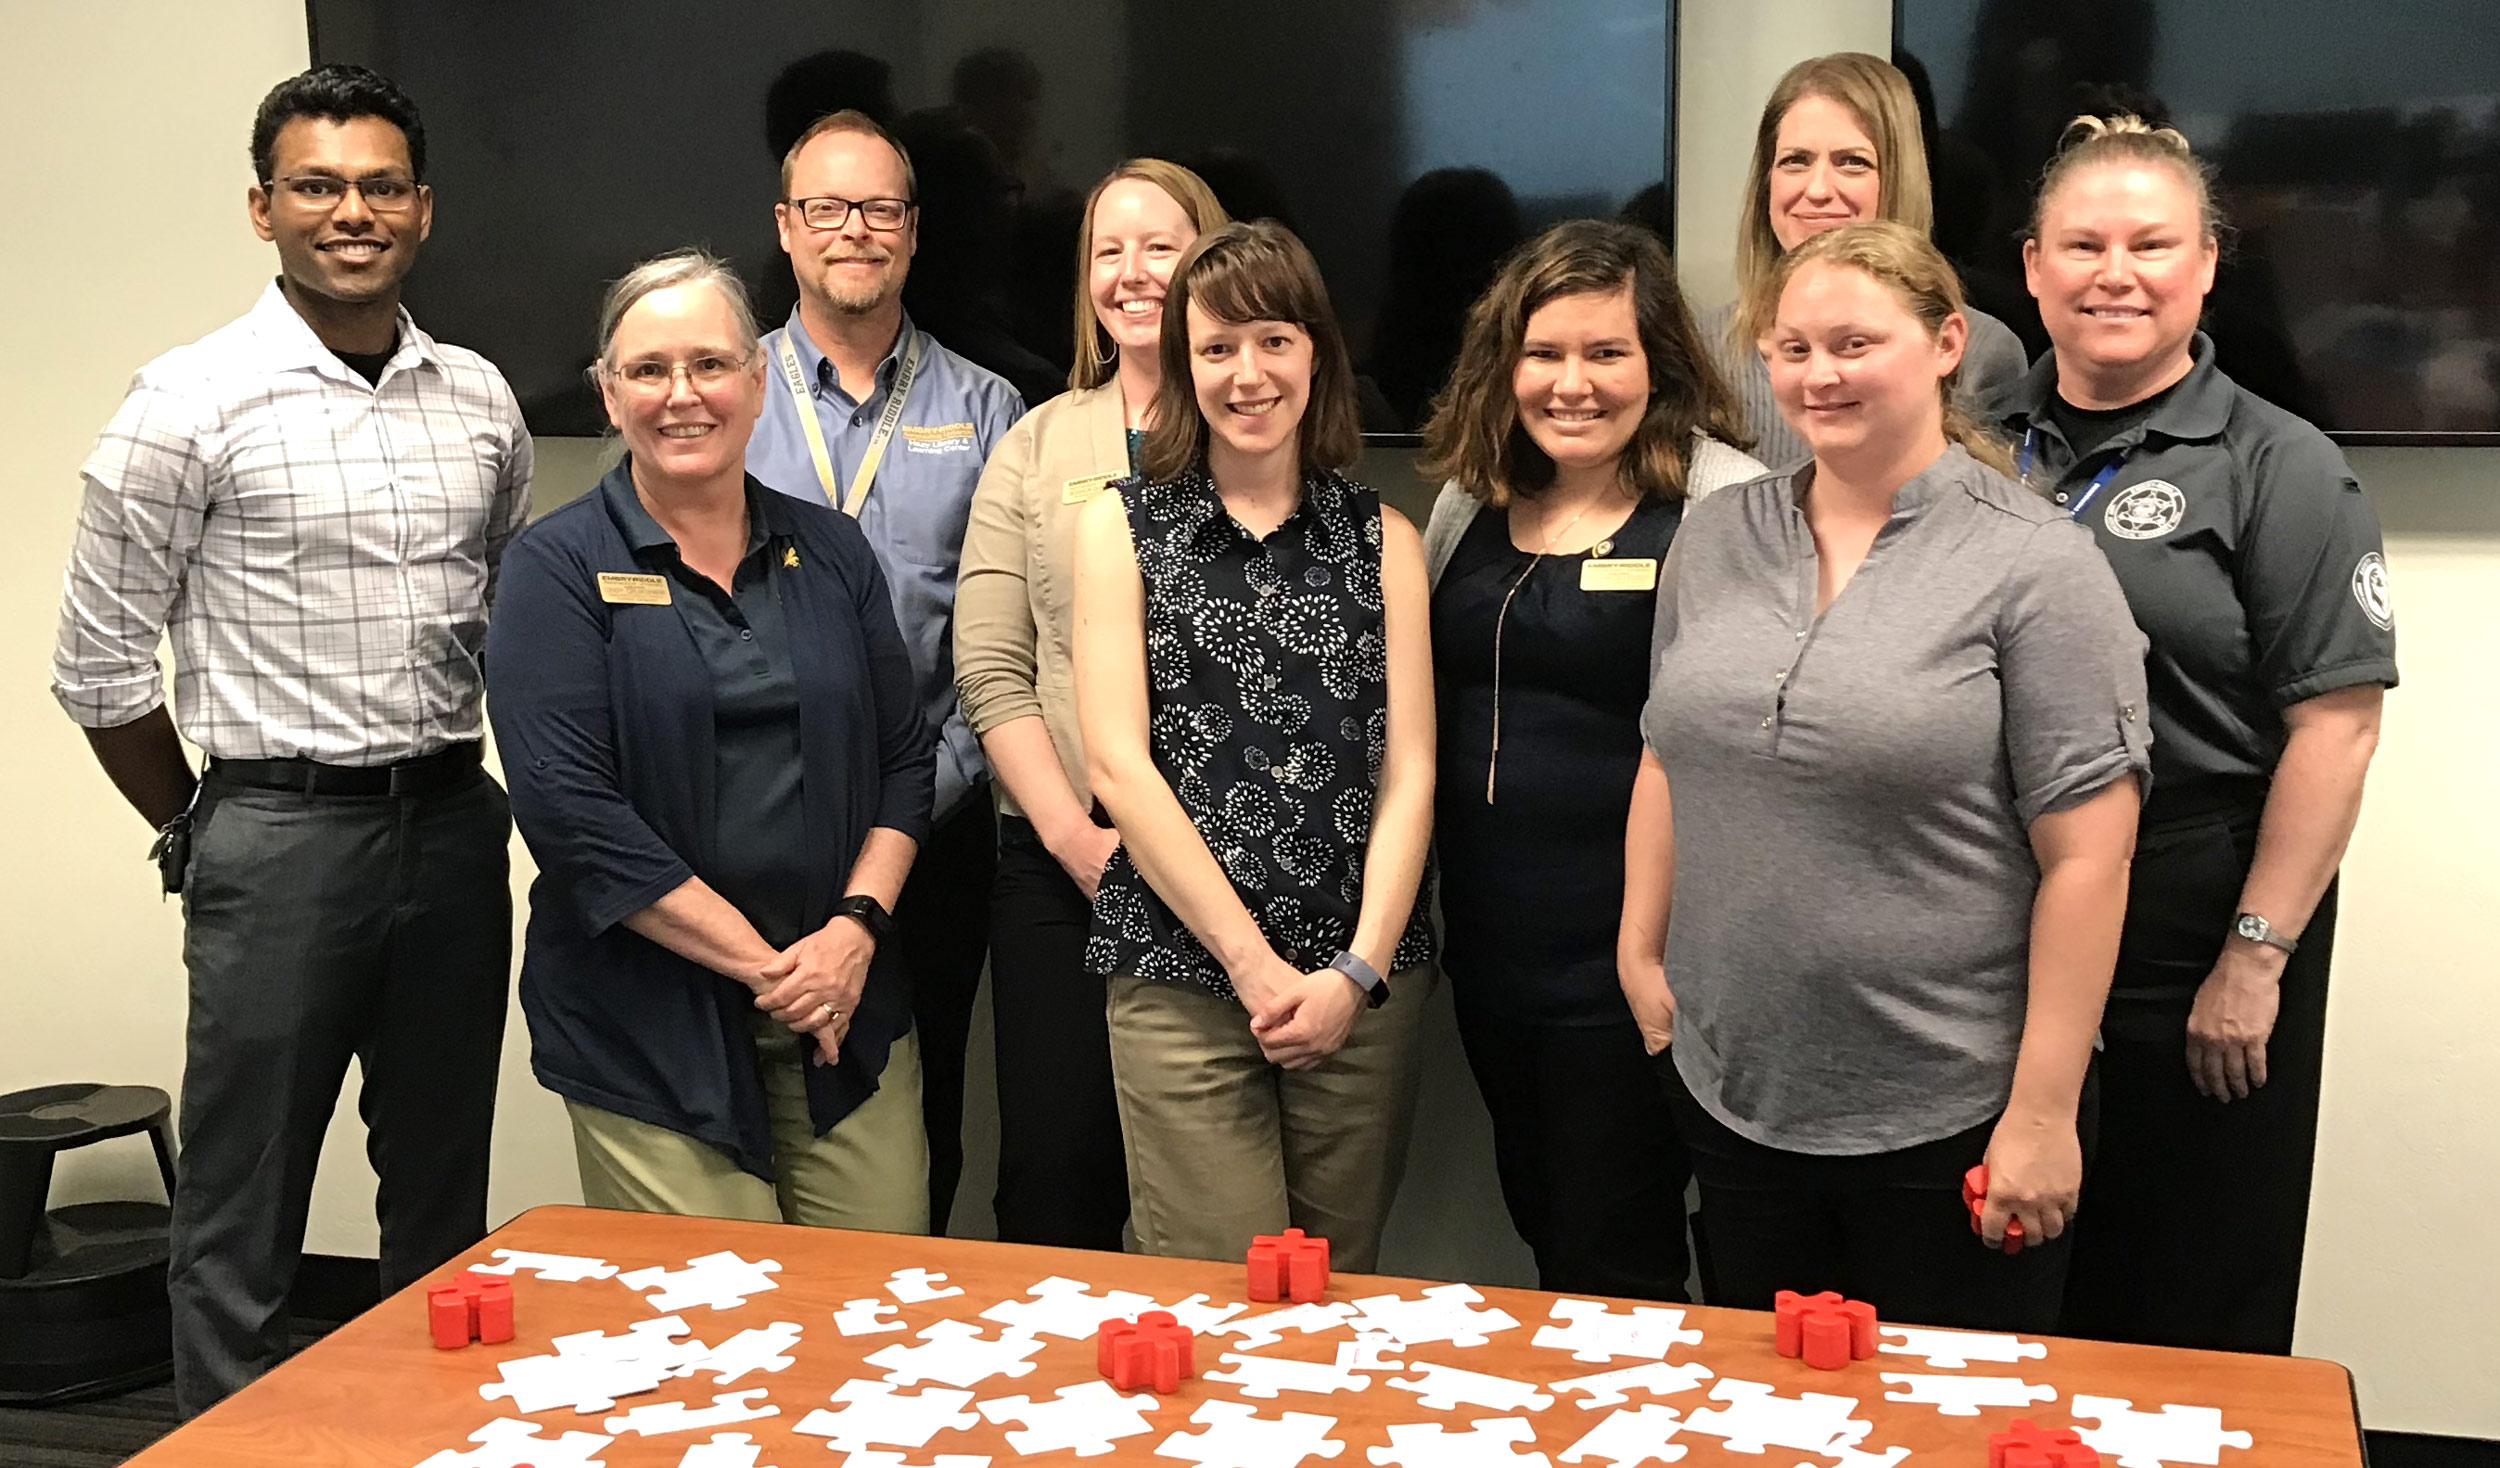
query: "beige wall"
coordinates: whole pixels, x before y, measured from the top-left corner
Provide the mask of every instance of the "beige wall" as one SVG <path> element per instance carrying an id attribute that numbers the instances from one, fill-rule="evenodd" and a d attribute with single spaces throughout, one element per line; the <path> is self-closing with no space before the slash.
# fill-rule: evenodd
<path id="1" fill-rule="evenodd" d="M 303 10 L 297 0 L 16 0 L 0 5 L 0 133 L 22 141 L 0 164 L 0 311 L 13 349 L 0 358 L 24 532 L 0 548 L 0 744 L 18 765 L 0 841 L 0 951 L 0 1088 L 82 1079 L 177 1085 L 184 1011 L 177 910 L 155 896 L 140 822 L 115 798 L 45 690 L 63 554 L 76 510 L 76 468 L 137 363 L 244 310 L 273 267 L 242 219 L 247 118 L 265 87 L 304 64 Z M 2500 604 L 2500 452 L 2384 451 L 2353 455 L 2386 516 L 2405 671 L 2347 873 L 2324 1129 L 2299 1346 L 2354 1365 L 2371 1427 L 2500 1437 L 2500 1387 L 2455 1321 L 2457 1306 L 2500 1304 L 2500 1261 L 2481 1239 L 2500 1202 L 2500 970 L 2484 932 L 2500 891 L 2500 768 L 2485 746 L 2500 720 L 2491 607 Z M 1759 96 L 1790 61 L 1819 51 L 1885 43 L 1883 0 L 1684 0 L 1679 169 L 1696 296 L 1726 292 L 1727 211 Z M 1484 1163 L 1482 1117 L 1445 1028 L 1439 1035 L 1414 1167 L 1393 1226 L 1392 1268 L 1497 1282 L 1521 1278 L 1522 1254 L 1500 1218 Z M 560 1109 L 528 1078 L 514 1016 L 496 1144 L 495 1217 L 575 1193 Z M 310 1245 L 328 1253 L 371 1253 L 370 1186 L 352 1112 L 333 1130 Z M 143 1148 L 122 1142 L 67 1161 L 55 1199 L 146 1193 L 155 1187 Z M 542 502 L 565 497 L 593 474 L 592 445 L 547 444 Z M 987 1136 L 976 1134 L 963 1223 L 985 1224 Z M 976 1035 L 975 1116 L 986 1094 L 986 1039 Z"/>

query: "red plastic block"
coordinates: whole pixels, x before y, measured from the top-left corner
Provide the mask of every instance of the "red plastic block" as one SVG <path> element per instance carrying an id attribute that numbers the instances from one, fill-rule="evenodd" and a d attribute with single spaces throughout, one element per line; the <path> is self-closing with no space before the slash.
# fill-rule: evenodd
<path id="1" fill-rule="evenodd" d="M 500 1344 L 514 1338 L 514 1310 L 511 1280 L 505 1278 L 464 1275 L 426 1288 L 429 1331 L 437 1348 L 458 1348 L 475 1341 Z"/>
<path id="2" fill-rule="evenodd" d="M 508 1342 L 514 1338 L 514 1307 L 512 1281 L 503 1277 L 475 1277 L 471 1280 L 473 1317 L 477 1342 L 489 1344 Z"/>
<path id="3" fill-rule="evenodd" d="M 1327 1287 L 1329 1268 L 1329 1246 L 1326 1238 L 1306 1237 L 1299 1228 L 1289 1228 L 1279 1236 L 1255 1236 L 1247 1256 L 1248 1294 L 1253 1301 L 1307 1303 L 1318 1300 Z"/>
<path id="4" fill-rule="evenodd" d="M 1158 1393 L 1177 1391 L 1179 1381 L 1195 1376 L 1194 1334 L 1167 1311 L 1147 1311 L 1133 1321 L 1114 1319 L 1103 1322 L 1097 1332 L 1097 1370 L 1122 1392 L 1145 1388 Z"/>
<path id="5" fill-rule="evenodd" d="M 1962 1191 L 1964 1203 L 1969 1211 L 1972 1231 L 1976 1234 L 1981 1233 L 1985 1199 L 1989 1184 L 1988 1169 L 1984 1163 L 1971 1168 L 1965 1175 Z M 2018 1254 L 2023 1247 L 2025 1235 L 2019 1220 L 2008 1219 L 2001 1250 L 2008 1255 Z"/>
<path id="6" fill-rule="evenodd" d="M 430 1286 L 426 1292 L 428 1325 L 436 1348 L 448 1349 L 464 1347 L 472 1341 L 471 1308 L 460 1283 L 447 1283 Z"/>
<path id="7" fill-rule="evenodd" d="M 2052 1433 L 2041 1429 L 2028 1419 L 2015 1419 L 2006 1431 L 1990 1434 L 1988 1468 L 2098 1468 L 2101 1459 L 2095 1450 L 2084 1444 L 2076 1430 L 2067 1429 Z"/>
<path id="8" fill-rule="evenodd" d="M 1826 1291 L 1810 1296 L 1781 1290 L 1775 1298 L 1774 1342 L 1777 1353 L 1822 1370 L 1838 1370 L 1854 1359 L 1868 1359 L 1876 1352 L 1877 1316 L 1871 1304 L 1846 1300 L 1836 1292 Z"/>

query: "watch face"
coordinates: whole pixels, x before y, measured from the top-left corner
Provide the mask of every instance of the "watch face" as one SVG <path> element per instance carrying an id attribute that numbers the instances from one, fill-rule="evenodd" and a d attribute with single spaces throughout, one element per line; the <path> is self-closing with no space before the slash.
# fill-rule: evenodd
<path id="1" fill-rule="evenodd" d="M 2235 928 L 2238 935 L 2250 940 L 2264 942 L 2270 933 L 2270 925 L 2261 917 L 2255 914 L 2242 914 L 2236 919 Z"/>

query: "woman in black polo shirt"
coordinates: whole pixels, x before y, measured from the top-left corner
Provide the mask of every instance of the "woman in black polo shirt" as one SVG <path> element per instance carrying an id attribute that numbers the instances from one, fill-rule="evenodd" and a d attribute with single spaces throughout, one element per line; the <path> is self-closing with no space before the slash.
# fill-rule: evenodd
<path id="1" fill-rule="evenodd" d="M 504 560 L 488 638 L 489 704 L 521 832 L 537 862 L 520 984 L 536 1076 L 567 1101 L 586 1200 L 595 1206 L 926 1233 L 927 1157 L 907 979 L 880 940 L 931 813 L 934 756 L 882 575 L 857 524 L 831 509 L 771 492 L 745 473 L 745 451 L 765 393 L 764 362 L 743 287 L 720 261 L 689 251 L 640 265 L 609 291 L 595 373 L 626 458 L 588 494 L 530 525 Z"/>
<path id="2" fill-rule="evenodd" d="M 2317 1119 L 2335 874 L 2357 816 L 2385 689 L 2394 685 L 2393 633 L 2376 517 L 2340 454 L 2314 427 L 2242 390 L 2219 370 L 2197 322 L 2214 274 L 2219 229 L 2203 170 L 2179 134 L 2126 117 L 2078 119 L 2044 178 L 2025 249 L 2026 273 L 2055 352 L 1995 403 L 2029 483 L 2094 532 L 2148 638 L 2154 779 L 2134 860 L 2130 905 L 2104 1030 L 2102 1152 L 2085 1195 L 2063 1326 L 2069 1333 L 2195 1347 L 2282 1352 L 2291 1346 Z"/>

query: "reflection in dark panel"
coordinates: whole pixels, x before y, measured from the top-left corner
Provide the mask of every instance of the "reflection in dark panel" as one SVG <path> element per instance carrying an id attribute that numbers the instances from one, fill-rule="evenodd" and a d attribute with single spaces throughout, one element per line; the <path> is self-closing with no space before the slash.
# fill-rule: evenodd
<path id="1" fill-rule="evenodd" d="M 2048 345 L 2023 283 L 2018 240 L 2027 222 L 2032 185 L 2071 116 L 2122 107 L 2180 128 L 2218 175 L 2217 199 L 2236 232 L 2206 310 L 2221 365 L 2245 386 L 2337 433 L 2500 433 L 2500 5 L 2483 0 L 2043 0 L 1896 0 L 1896 35 L 1905 71 L 1925 75 L 1942 128 L 1931 145 L 1939 242 L 1964 270 L 1974 301 L 2013 325 L 2036 352 Z"/>
<path id="2" fill-rule="evenodd" d="M 796 295 L 771 227 L 780 151 L 812 118 L 842 105 L 863 109 L 900 133 L 915 158 L 924 213 L 906 300 L 918 323 L 1039 401 L 1064 381 L 1083 192 L 1121 157 L 1152 153 L 1196 166 L 1235 213 L 1278 216 L 1303 234 L 1326 272 L 1366 381 L 1366 428 L 1396 432 L 1417 423 L 1454 355 L 1460 318 L 1504 251 L 1548 221 L 1588 213 L 1671 218 L 1668 117 L 1673 0 L 1279 0 L 1249 9 L 1152 0 L 750 0 L 717 8 L 642 0 L 311 0 L 316 60 L 364 62 L 395 77 L 425 109 L 438 220 L 409 299 L 430 332 L 482 351 L 505 369 L 539 433 L 597 433 L 603 423 L 584 382 L 599 292 L 636 259 L 693 242 L 729 256 L 747 277 L 770 324 L 789 314 Z"/>

